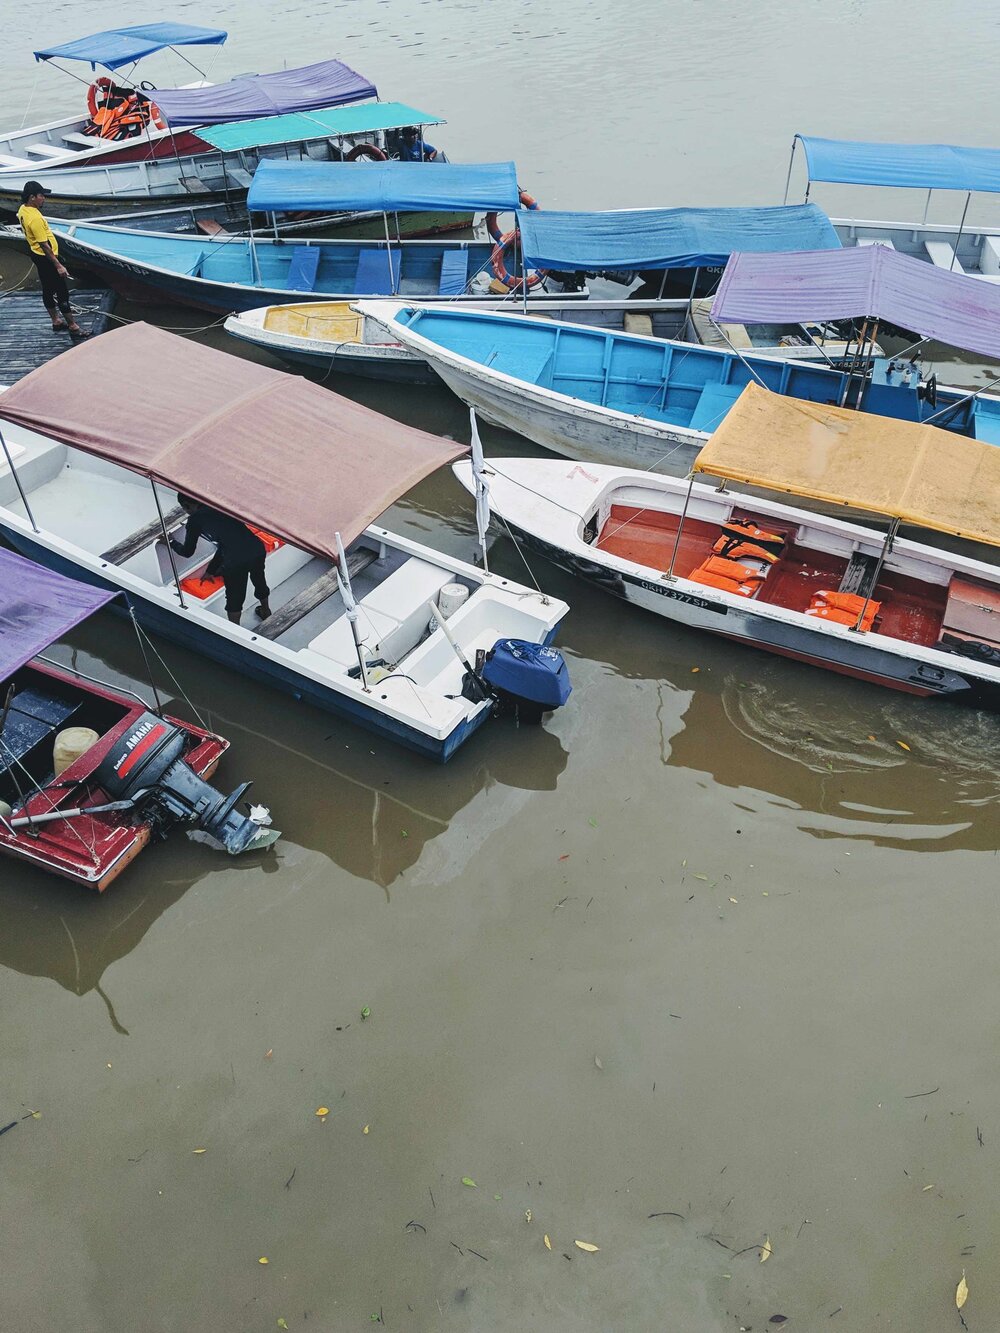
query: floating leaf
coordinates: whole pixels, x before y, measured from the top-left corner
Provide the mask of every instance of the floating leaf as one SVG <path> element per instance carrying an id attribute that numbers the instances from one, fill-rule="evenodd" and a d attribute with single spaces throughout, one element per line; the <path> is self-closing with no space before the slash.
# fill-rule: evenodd
<path id="1" fill-rule="evenodd" d="M 32 1110 L 30 1114 L 33 1118 L 37 1120 L 42 1117 L 42 1113 L 36 1110 Z"/>
<path id="2" fill-rule="evenodd" d="M 595 828 L 597 827 L 597 821 L 592 817 L 588 819 L 588 823 Z"/>
<path id="3" fill-rule="evenodd" d="M 730 897 L 729 899 L 730 903 L 734 904 L 738 904 L 738 900 L 734 897 Z"/>
<path id="4" fill-rule="evenodd" d="M 867 740 L 873 742 L 876 740 L 876 736 L 873 734 L 867 734 Z"/>
<path id="5" fill-rule="evenodd" d="M 694 667 L 692 668 L 691 669 L 691 673 L 694 674 L 700 672 L 700 668 L 698 667 Z"/>
<path id="6" fill-rule="evenodd" d="M 771 1316 L 768 1323 L 779 1325 L 787 1322 L 788 1317 L 780 1314 L 776 1314 Z"/>
<path id="7" fill-rule="evenodd" d="M 524 1217 L 527 1223 L 531 1223 L 533 1216 L 532 1210 L 530 1208 L 525 1211 Z"/>
<path id="8" fill-rule="evenodd" d="M 922 1187 L 922 1192 L 926 1192 L 931 1190 L 935 1188 L 935 1185 L 932 1183 Z"/>
<path id="9" fill-rule="evenodd" d="M 906 743 L 900 740 L 897 740 L 896 743 L 899 747 L 905 751 L 910 752 L 911 747 Z"/>
<path id="10" fill-rule="evenodd" d="M 767 1235 L 761 1248 L 760 1261 L 762 1263 L 767 1261 L 773 1252 L 770 1240 Z"/>
<path id="11" fill-rule="evenodd" d="M 200 1147 L 193 1150 L 193 1155 L 202 1155 L 208 1150 L 204 1147 Z"/>
<path id="12" fill-rule="evenodd" d="M 603 1070 L 603 1064 L 599 1056 L 595 1056 L 594 1061 L 595 1065 L 598 1070 Z"/>
<path id="13" fill-rule="evenodd" d="M 261 1256 L 258 1260 L 258 1265 L 266 1265 L 269 1263 L 269 1259 L 265 1256 Z"/>
<path id="14" fill-rule="evenodd" d="M 468 1187 L 476 1188 L 478 1187 L 476 1183 L 472 1178 L 466 1176 L 462 1178 L 462 1184 Z"/>
<path id="15" fill-rule="evenodd" d="M 273 1054 L 273 1049 L 269 1049 L 265 1054 L 264 1059 L 271 1059 Z"/>
<path id="16" fill-rule="evenodd" d="M 962 1277 L 957 1287 L 955 1297 L 956 1305 L 957 1309 L 961 1310 L 968 1299 L 969 1291 L 965 1275 L 965 1271 L 963 1268 Z"/>
<path id="17" fill-rule="evenodd" d="M 546 1248 L 551 1251 L 552 1247 L 550 1239 L 547 1233 L 543 1237 L 543 1241 Z"/>
<path id="18" fill-rule="evenodd" d="M 708 876 L 704 874 L 696 874 L 694 877 L 698 880 L 703 881 L 707 881 Z"/>
<path id="19" fill-rule="evenodd" d="M 277 1327 L 283 1329 L 287 1330 L 289 1326 L 284 1318 L 277 1318 Z"/>
<path id="20" fill-rule="evenodd" d="M 575 1240 L 574 1243 L 576 1247 L 583 1251 L 590 1253 L 599 1252 L 599 1247 L 591 1243 L 579 1240 Z"/>
<path id="21" fill-rule="evenodd" d="M 569 859 L 571 854 L 563 854 L 559 856 L 558 860 L 561 862 Z"/>
<path id="22" fill-rule="evenodd" d="M 368 1136 L 370 1129 L 370 1125 L 366 1124 L 363 1128 L 363 1134 Z"/>
<path id="23" fill-rule="evenodd" d="M 325 1117 L 329 1115 L 329 1108 L 324 1106 L 320 1106 L 315 1110 L 315 1115 L 319 1117 Z"/>
<path id="24" fill-rule="evenodd" d="M 371 1014 L 371 1009 L 367 1006 L 365 1006 L 361 1009 L 360 1014 L 361 1020 L 363 1021 L 369 1018 Z"/>

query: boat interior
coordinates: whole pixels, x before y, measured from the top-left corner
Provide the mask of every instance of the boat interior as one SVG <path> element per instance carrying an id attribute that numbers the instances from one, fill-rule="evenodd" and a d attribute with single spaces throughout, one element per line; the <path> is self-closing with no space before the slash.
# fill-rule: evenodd
<path id="1" fill-rule="evenodd" d="M 70 165 L 78 158 L 90 159 L 120 151 L 126 141 L 105 140 L 83 132 L 92 123 L 88 113 L 0 136 L 0 168 L 28 170 Z M 141 132 L 141 141 L 148 142 L 169 137 L 170 131 L 151 127 Z"/>
<path id="2" fill-rule="evenodd" d="M 863 245 L 884 245 L 952 272 L 973 276 L 993 282 L 1000 282 L 1000 231 L 971 228 L 967 231 L 956 226 L 941 226 L 874 221 L 831 219 L 844 247 Z"/>
<path id="3" fill-rule="evenodd" d="M 489 650 L 499 639 L 510 635 L 535 641 L 545 637 L 546 629 L 530 606 L 443 559 L 438 563 L 428 551 L 416 556 L 387 535 L 369 530 L 347 549 L 348 567 L 358 611 L 358 627 L 371 680 L 397 673 L 410 683 L 410 695 L 446 697 L 460 693 L 464 670 L 444 635 L 431 626 L 430 602 L 437 606 L 443 589 L 452 584 L 448 595 L 459 603 L 449 616 L 449 627 L 471 660 L 478 649 Z M 16 471 L 38 527 L 88 553 L 98 570 L 114 565 L 175 604 L 175 569 L 187 604 L 228 625 L 222 580 L 205 576 L 216 548 L 203 539 L 187 560 L 168 550 L 150 482 L 113 463 L 95 458 L 30 432 L 6 427 L 20 451 Z M 278 645 L 295 653 L 302 667 L 327 680 L 356 680 L 360 674 L 357 647 L 332 562 L 260 532 L 266 548 L 265 572 L 270 590 L 271 617 L 259 620 L 250 585 L 241 624 L 255 632 L 253 642 Z M 187 517 L 171 492 L 157 489 L 167 531 L 180 537 Z M 0 467 L 0 504 L 24 517 L 24 508 L 9 468 Z"/>
<path id="4" fill-rule="evenodd" d="M 682 495 L 626 486 L 609 494 L 583 533 L 595 548 L 660 572 L 668 572 L 673 557 L 673 574 L 705 586 L 824 620 L 861 627 L 901 641 L 953 651 L 977 651 L 975 644 L 993 651 L 1000 665 L 1000 585 L 957 574 L 943 558 L 931 560 L 892 550 L 882 564 L 878 534 L 868 544 L 832 528 L 776 518 L 743 504 L 694 498 L 681 525 Z"/>

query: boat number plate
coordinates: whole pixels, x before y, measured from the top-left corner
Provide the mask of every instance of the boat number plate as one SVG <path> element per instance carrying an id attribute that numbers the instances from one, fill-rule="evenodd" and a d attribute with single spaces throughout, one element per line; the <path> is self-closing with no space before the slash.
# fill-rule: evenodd
<path id="1" fill-rule="evenodd" d="M 722 604 L 712 602 L 708 600 L 670 587 L 661 582 L 650 582 L 642 580 L 637 580 L 638 585 L 651 592 L 709 611 L 724 615 L 728 613 L 728 607 Z"/>

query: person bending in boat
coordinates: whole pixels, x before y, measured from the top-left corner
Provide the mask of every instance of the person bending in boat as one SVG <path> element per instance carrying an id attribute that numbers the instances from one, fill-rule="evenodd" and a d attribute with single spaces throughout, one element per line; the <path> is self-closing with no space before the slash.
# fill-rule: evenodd
<path id="1" fill-rule="evenodd" d="M 88 336 L 78 324 L 72 312 L 67 284 L 67 271 L 58 258 L 58 242 L 41 211 L 47 192 L 42 184 L 32 180 L 25 183 L 22 192 L 22 202 L 17 215 L 41 283 L 43 302 L 50 317 L 53 331 L 68 330 L 73 339 L 82 339 Z"/>
<path id="2" fill-rule="evenodd" d="M 244 523 L 182 494 L 178 494 L 178 502 L 189 516 L 183 541 L 170 540 L 170 546 L 179 555 L 186 558 L 193 554 L 200 538 L 204 537 L 216 545 L 216 551 L 205 572 L 206 577 L 222 576 L 226 593 L 226 614 L 232 623 L 240 622 L 246 598 L 248 578 L 260 603 L 256 608 L 257 617 L 264 620 L 271 615 L 268 586 L 265 575 L 266 546 Z"/>

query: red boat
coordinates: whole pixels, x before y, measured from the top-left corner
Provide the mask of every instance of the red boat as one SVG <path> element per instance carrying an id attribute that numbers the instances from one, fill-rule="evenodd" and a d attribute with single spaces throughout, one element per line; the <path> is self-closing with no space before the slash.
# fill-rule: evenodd
<path id="1" fill-rule="evenodd" d="M 151 711 L 139 697 L 38 658 L 39 653 L 118 594 L 78 583 L 9 552 L 0 551 L 0 852 L 102 892 L 152 840 L 178 825 L 198 826 L 232 853 L 270 846 L 277 836 L 263 807 L 251 807 L 248 815 L 236 811 L 250 784 L 241 784 L 228 798 L 207 784 L 229 744 L 226 739 L 192 724 Z"/>

